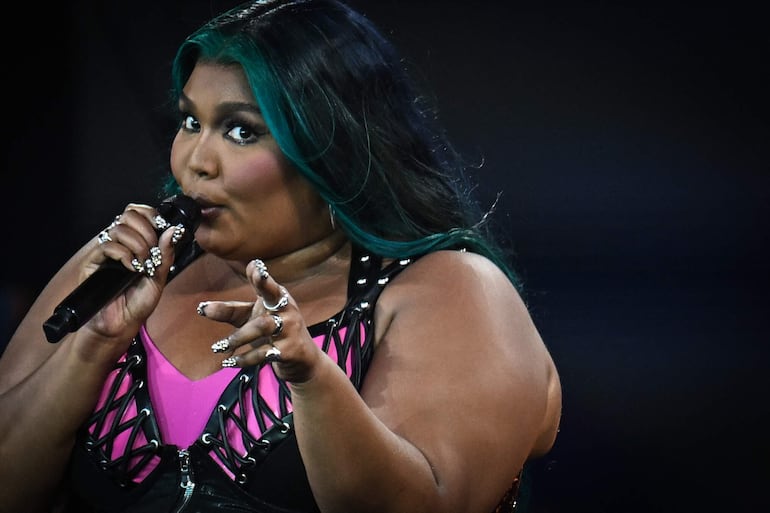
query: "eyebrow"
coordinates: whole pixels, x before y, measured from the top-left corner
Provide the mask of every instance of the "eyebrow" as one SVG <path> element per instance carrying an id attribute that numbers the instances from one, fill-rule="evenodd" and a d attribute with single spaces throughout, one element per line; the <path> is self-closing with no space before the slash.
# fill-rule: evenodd
<path id="1" fill-rule="evenodd" d="M 216 110 L 219 115 L 226 115 L 238 112 L 242 112 L 245 111 L 253 113 L 260 116 L 262 115 L 261 111 L 258 106 L 252 103 L 234 101 L 232 102 L 225 102 L 218 104 Z M 194 105 L 194 102 L 188 97 L 183 92 L 180 96 L 180 102 L 184 104 Z"/>

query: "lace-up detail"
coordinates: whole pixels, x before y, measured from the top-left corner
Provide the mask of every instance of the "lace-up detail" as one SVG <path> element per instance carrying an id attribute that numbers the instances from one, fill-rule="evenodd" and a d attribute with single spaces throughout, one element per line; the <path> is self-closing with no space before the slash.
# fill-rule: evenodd
<path id="1" fill-rule="evenodd" d="M 208 448 L 212 457 L 240 484 L 246 484 L 248 480 L 248 470 L 262 462 L 272 448 L 289 436 L 293 429 L 291 394 L 286 383 L 274 376 L 272 366 L 264 365 L 257 369 L 256 377 L 253 369 L 243 369 L 222 394 L 222 399 L 209 421 L 199 441 Z M 364 319 L 362 315 L 364 311 L 357 306 L 351 309 L 345 309 L 339 317 L 330 319 L 323 325 L 317 325 L 313 331 L 322 333 L 315 336 L 316 343 L 348 374 L 355 386 L 359 387 L 370 357 L 372 341 L 369 332 L 370 319 Z"/>
<path id="2" fill-rule="evenodd" d="M 122 486 L 126 486 L 132 480 L 156 458 L 160 445 L 160 438 L 157 426 L 149 408 L 137 406 L 149 397 L 145 387 L 144 360 L 143 355 L 132 351 L 140 347 L 135 338 L 129 351 L 118 363 L 110 375 L 104 388 L 96 409 L 85 425 L 87 433 L 85 443 L 86 450 L 98 461 L 100 467 L 111 475 Z"/>
<path id="3" fill-rule="evenodd" d="M 247 485 L 250 470 L 256 467 L 284 440 L 293 434 L 291 394 L 287 384 L 276 377 L 270 364 L 242 369 L 226 387 L 196 443 L 238 484 Z M 113 481 L 123 487 L 140 482 L 158 466 L 164 447 L 145 383 L 147 379 L 145 348 L 137 336 L 124 358 L 118 363 L 106 382 L 98 406 L 82 432 L 86 449 Z M 394 262 L 385 269 L 381 269 L 381 259 L 367 254 L 354 247 L 348 286 L 348 302 L 341 312 L 327 321 L 310 327 L 309 331 L 318 345 L 349 377 L 356 388 L 360 388 L 373 353 L 373 306 L 382 290 L 392 277 L 410 263 L 409 259 Z"/>

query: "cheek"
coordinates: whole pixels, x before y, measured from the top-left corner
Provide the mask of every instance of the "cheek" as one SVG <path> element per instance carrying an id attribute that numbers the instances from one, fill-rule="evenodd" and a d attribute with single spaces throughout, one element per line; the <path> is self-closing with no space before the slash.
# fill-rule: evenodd
<path id="1" fill-rule="evenodd" d="M 178 140 L 179 136 L 178 131 L 177 134 L 174 138 L 170 149 L 169 162 L 170 168 L 173 175 L 177 182 L 181 184 L 181 177 L 182 179 L 181 171 L 183 170 L 181 153 L 182 155 L 181 145 Z"/>
<path id="2" fill-rule="evenodd" d="M 236 160 L 229 162 L 225 182 L 229 193 L 236 197 L 245 198 L 259 198 L 263 201 L 278 191 L 282 191 L 297 173 L 277 155 L 268 152 L 264 152 L 241 160 Z"/>

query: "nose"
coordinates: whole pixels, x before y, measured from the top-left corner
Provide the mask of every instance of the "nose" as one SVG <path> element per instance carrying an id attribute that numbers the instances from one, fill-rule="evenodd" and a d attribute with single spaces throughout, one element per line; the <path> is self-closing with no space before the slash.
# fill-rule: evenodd
<path id="1" fill-rule="evenodd" d="M 199 177 L 204 178 L 214 178 L 218 173 L 218 161 L 216 152 L 215 143 L 209 135 L 204 132 L 197 137 L 192 144 L 188 158 L 187 164 L 190 171 Z"/>

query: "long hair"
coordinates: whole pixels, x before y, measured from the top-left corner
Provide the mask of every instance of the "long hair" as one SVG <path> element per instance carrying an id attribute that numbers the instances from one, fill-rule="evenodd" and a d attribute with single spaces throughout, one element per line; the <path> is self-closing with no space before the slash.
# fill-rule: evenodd
<path id="1" fill-rule="evenodd" d="M 519 281 L 489 229 L 487 215 L 472 196 L 473 187 L 466 175 L 466 164 L 450 143 L 425 95 L 420 95 L 393 46 L 368 19 L 337 0 L 258 0 L 245 3 L 216 17 L 189 36 L 181 45 L 172 66 L 172 92 L 177 99 L 198 60 L 241 65 L 266 123 L 281 150 L 333 210 L 335 221 L 351 239 L 368 250 L 386 257 L 404 258 L 446 248 L 462 248 L 485 255 L 498 265 L 518 288 Z"/>

